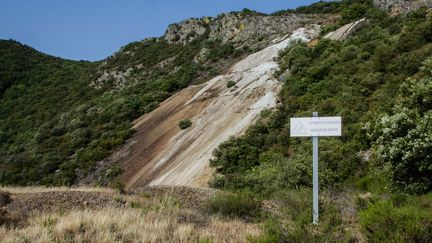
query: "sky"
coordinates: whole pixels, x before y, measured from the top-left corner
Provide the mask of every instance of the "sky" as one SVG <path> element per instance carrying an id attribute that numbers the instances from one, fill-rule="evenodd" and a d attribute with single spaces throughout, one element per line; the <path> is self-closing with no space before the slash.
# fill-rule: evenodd
<path id="1" fill-rule="evenodd" d="M 223 12 L 238 11 L 247 8 L 265 13 L 269 13 L 283 9 L 290 9 L 316 2 L 318 0 L 122 0 L 0 0 L 0 39 L 13 39 L 48 54 L 74 60 L 89 60 L 94 61 L 103 59 L 112 54 L 121 47 L 133 41 L 141 40 L 147 37 L 158 37 L 164 34 L 166 27 L 170 24 L 191 17 L 215 16 Z"/>

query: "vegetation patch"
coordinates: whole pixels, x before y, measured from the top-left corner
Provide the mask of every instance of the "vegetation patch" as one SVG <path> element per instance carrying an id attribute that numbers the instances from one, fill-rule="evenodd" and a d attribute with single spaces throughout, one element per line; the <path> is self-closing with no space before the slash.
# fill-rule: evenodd
<path id="1" fill-rule="evenodd" d="M 179 120 L 179 125 L 180 129 L 184 130 L 185 129 L 189 128 L 192 124 L 192 121 L 188 119 L 184 119 L 180 121 Z"/>
<path id="2" fill-rule="evenodd" d="M 102 62 L 71 61 L 46 55 L 13 40 L 0 40 L 0 184 L 31 185 L 71 185 L 95 171 L 98 163 L 133 135 L 132 121 L 138 117 L 155 109 L 164 100 L 177 91 L 193 83 L 199 83 L 216 75 L 236 56 L 244 54 L 244 50 L 237 50 L 230 44 L 207 40 L 206 34 L 185 45 L 179 44 L 168 44 L 165 40 L 153 38 L 128 44 L 119 51 Z M 109 185 L 119 172 L 116 168 L 107 168 L 108 172 L 101 171 L 100 185 Z M 194 62 L 194 57 L 204 48 L 208 50 L 209 60 Z M 109 76 L 101 80 L 101 76 L 111 73 L 123 78 Z"/>
<path id="3" fill-rule="evenodd" d="M 386 200 L 381 200 L 371 204 L 364 210 L 360 212 L 359 217 L 361 225 L 365 228 L 368 233 L 367 235 L 371 241 L 412 242 L 428 242 L 432 241 L 432 194 L 421 196 L 420 197 L 404 195 Z"/>
<path id="4" fill-rule="evenodd" d="M 232 80 L 229 80 L 227 83 L 227 88 L 230 88 L 236 85 L 236 82 Z"/>
<path id="5" fill-rule="evenodd" d="M 209 212 L 215 214 L 220 214 L 229 218 L 233 218 L 252 219 L 261 216 L 261 201 L 257 200 L 252 194 L 243 192 L 236 193 L 226 192 L 217 192 L 215 196 L 210 199 L 205 203 L 204 208 Z"/>

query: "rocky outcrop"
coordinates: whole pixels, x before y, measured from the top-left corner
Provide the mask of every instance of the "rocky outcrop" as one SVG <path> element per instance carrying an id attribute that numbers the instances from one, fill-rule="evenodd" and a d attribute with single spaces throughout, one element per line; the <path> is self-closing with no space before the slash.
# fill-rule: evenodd
<path id="1" fill-rule="evenodd" d="M 241 12 L 235 13 L 223 14 L 215 18 L 207 17 L 199 19 L 190 19 L 174 24 L 169 25 L 164 37 L 170 43 L 180 43 L 184 44 L 192 41 L 201 36 L 205 36 L 212 40 L 219 40 L 224 43 L 231 42 L 237 47 L 246 45 L 252 48 L 266 46 L 270 40 L 281 37 L 306 24 L 311 22 L 318 23 L 320 17 L 313 15 L 290 14 L 278 16 L 271 16 L 256 14 L 245 14 Z"/>
<path id="2" fill-rule="evenodd" d="M 187 43 L 193 40 L 197 37 L 205 34 L 207 29 L 203 20 L 191 18 L 183 21 L 179 23 L 171 24 L 166 31 L 165 35 L 165 39 L 170 43 L 176 43 L 178 42 L 183 43 Z"/>
<path id="3" fill-rule="evenodd" d="M 104 70 L 102 74 L 95 80 L 90 84 L 93 87 L 97 88 L 101 88 L 105 83 L 110 82 L 115 86 L 113 87 L 122 87 L 128 82 L 128 78 L 133 70 L 134 69 L 130 68 L 125 71 L 125 72 L 116 70 L 110 71 L 108 70 Z"/>
<path id="4" fill-rule="evenodd" d="M 93 87 L 99 89 L 105 86 L 118 90 L 141 81 L 160 71 L 171 74 L 179 70 L 180 66 L 173 64 L 178 55 L 173 55 L 153 66 L 145 66 L 139 62 L 139 50 L 154 42 L 165 41 L 171 44 L 181 44 L 186 45 L 200 37 L 201 50 L 194 50 L 193 64 L 205 66 L 196 77 L 203 81 L 217 73 L 222 72 L 233 63 L 232 58 L 226 58 L 208 59 L 215 50 L 202 44 L 208 40 L 224 44 L 230 48 L 234 47 L 237 54 L 246 53 L 260 50 L 270 45 L 272 40 L 279 40 L 296 29 L 309 24 L 318 24 L 333 21 L 325 16 L 298 14 L 287 14 L 275 16 L 254 13 L 234 12 L 213 17 L 193 18 L 169 25 L 164 35 L 159 38 L 149 38 L 131 45 L 127 45 L 114 54 L 111 58 L 106 60 L 99 65 L 97 73 L 90 84 Z"/>
<path id="5" fill-rule="evenodd" d="M 330 39 L 333 40 L 343 40 L 352 35 L 359 30 L 364 27 L 368 24 L 368 20 L 364 18 L 359 20 L 345 25 L 336 30 L 325 35 L 324 38 Z"/>
<path id="6" fill-rule="evenodd" d="M 382 9 L 390 13 L 392 16 L 400 14 L 404 14 L 422 7 L 432 8 L 432 1 L 430 0 L 374 0 L 373 2 L 375 7 Z"/>

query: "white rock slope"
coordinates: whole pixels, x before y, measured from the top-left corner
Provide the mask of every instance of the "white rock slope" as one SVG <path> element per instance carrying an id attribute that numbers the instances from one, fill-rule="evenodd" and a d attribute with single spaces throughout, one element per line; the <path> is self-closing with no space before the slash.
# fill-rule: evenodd
<path id="1" fill-rule="evenodd" d="M 185 185 L 202 186 L 206 185 L 209 175 L 208 162 L 214 149 L 221 143 L 231 136 L 239 135 L 258 118 L 262 109 L 275 107 L 277 103 L 277 95 L 280 90 L 281 85 L 272 74 L 278 66 L 275 60 L 281 50 L 285 48 L 294 40 L 310 41 L 319 35 L 320 27 L 315 24 L 306 28 L 301 28 L 294 31 L 279 42 L 249 56 L 236 64 L 226 74 L 218 76 L 200 86 L 192 86 L 178 93 L 166 101 L 156 110 L 136 120 L 135 127 L 138 131 L 134 147 L 122 161 L 125 172 L 125 180 L 128 188 L 135 187 L 147 184 L 154 185 Z M 185 130 L 180 130 L 177 126 L 179 119 L 188 118 L 194 123 L 191 127 Z M 228 88 L 226 83 L 231 80 L 237 82 L 235 87 Z M 140 135 L 147 142 L 140 141 Z M 150 142 L 149 136 L 155 137 Z"/>

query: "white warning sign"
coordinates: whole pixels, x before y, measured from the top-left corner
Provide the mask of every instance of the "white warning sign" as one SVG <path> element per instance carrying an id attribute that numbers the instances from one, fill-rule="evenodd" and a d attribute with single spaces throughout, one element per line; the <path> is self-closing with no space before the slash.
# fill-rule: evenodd
<path id="1" fill-rule="evenodd" d="M 315 117 L 293 118 L 290 119 L 290 133 L 291 137 L 301 137 L 324 136 L 342 136 L 342 127 L 341 116 L 337 117 Z"/>

